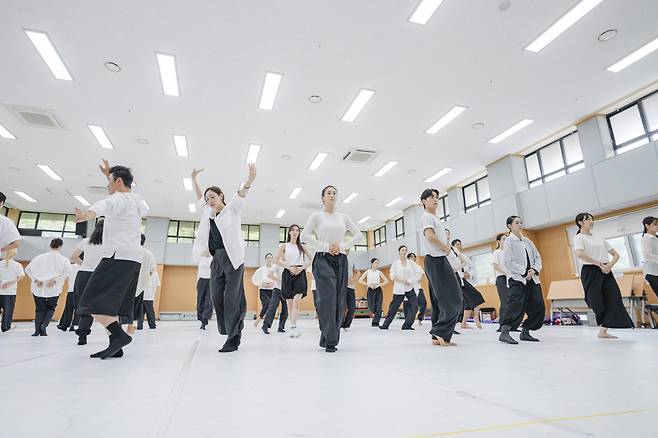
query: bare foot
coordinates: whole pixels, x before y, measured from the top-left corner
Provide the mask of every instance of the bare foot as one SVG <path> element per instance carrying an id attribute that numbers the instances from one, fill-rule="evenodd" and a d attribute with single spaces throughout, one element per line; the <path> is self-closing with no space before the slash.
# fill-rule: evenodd
<path id="1" fill-rule="evenodd" d="M 480 321 L 476 320 L 475 323 L 475 324 L 478 329 L 482 329 L 482 325 L 481 325 Z"/>
<path id="2" fill-rule="evenodd" d="M 608 339 L 617 339 L 619 338 L 615 336 L 610 334 L 606 331 L 602 332 L 599 332 L 598 336 L 599 338 Z"/>
<path id="3" fill-rule="evenodd" d="M 462 329 L 471 329 L 473 328 L 466 323 L 462 323 L 461 326 Z"/>
<path id="4" fill-rule="evenodd" d="M 439 337 L 434 338 L 436 339 L 432 339 L 432 344 L 444 347 L 446 347 L 450 345 L 450 342 L 446 341 L 443 338 Z"/>
<path id="5" fill-rule="evenodd" d="M 457 344 L 453 342 L 448 342 L 448 346 L 457 346 Z"/>
<path id="6" fill-rule="evenodd" d="M 127 333 L 133 335 L 135 331 L 135 326 L 133 324 L 129 324 L 127 327 Z"/>

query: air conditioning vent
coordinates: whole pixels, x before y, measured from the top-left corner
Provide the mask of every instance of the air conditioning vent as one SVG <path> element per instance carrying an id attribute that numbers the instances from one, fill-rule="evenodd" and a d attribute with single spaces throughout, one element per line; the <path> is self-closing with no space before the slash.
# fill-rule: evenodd
<path id="1" fill-rule="evenodd" d="M 88 186 L 87 188 L 91 194 L 92 193 L 106 195 L 108 194 L 106 186 Z"/>
<path id="2" fill-rule="evenodd" d="M 53 195 L 66 196 L 71 196 L 71 193 L 67 190 L 63 189 L 51 188 L 47 188 L 46 191 Z"/>
<path id="3" fill-rule="evenodd" d="M 305 202 L 300 205 L 300 206 L 302 209 L 319 211 L 320 210 L 322 209 L 322 205 L 319 203 Z"/>
<path id="4" fill-rule="evenodd" d="M 58 120 L 54 112 L 54 111 L 42 108 L 31 107 L 16 105 L 5 105 L 8 110 L 12 113 L 24 124 L 28 126 L 35 127 L 55 129 L 63 129 L 63 127 Z"/>
<path id="5" fill-rule="evenodd" d="M 377 152 L 368 150 L 358 149 L 351 150 L 343 157 L 343 161 L 354 163 L 361 164 L 367 163 L 371 161 L 377 156 Z"/>

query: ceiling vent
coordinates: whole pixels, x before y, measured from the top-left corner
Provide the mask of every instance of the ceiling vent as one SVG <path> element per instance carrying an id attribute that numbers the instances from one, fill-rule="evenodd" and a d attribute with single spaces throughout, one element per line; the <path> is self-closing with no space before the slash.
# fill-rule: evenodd
<path id="1" fill-rule="evenodd" d="M 68 190 L 55 188 L 47 188 L 46 191 L 53 195 L 66 196 L 71 196 L 71 194 Z"/>
<path id="2" fill-rule="evenodd" d="M 378 154 L 374 151 L 359 149 L 350 150 L 343 158 L 343 161 L 360 164 L 371 162 Z"/>
<path id="3" fill-rule="evenodd" d="M 88 186 L 87 188 L 91 194 L 92 193 L 106 195 L 108 194 L 106 186 Z"/>
<path id="4" fill-rule="evenodd" d="M 300 205 L 300 206 L 302 209 L 309 210 L 313 210 L 318 211 L 322 209 L 322 205 L 319 203 L 305 202 Z"/>
<path id="5" fill-rule="evenodd" d="M 12 113 L 24 124 L 28 126 L 35 127 L 55 129 L 63 129 L 63 127 L 57 119 L 55 115 L 54 111 L 42 108 L 31 107 L 15 105 L 5 105 L 8 110 Z"/>

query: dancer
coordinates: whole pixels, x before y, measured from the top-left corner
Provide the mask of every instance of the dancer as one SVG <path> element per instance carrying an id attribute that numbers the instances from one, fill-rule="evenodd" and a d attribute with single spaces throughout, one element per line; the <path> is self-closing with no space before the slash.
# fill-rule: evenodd
<path id="1" fill-rule="evenodd" d="M 415 253 L 411 252 L 406 257 L 411 264 L 415 274 L 414 283 L 414 291 L 416 292 L 418 301 L 418 313 L 417 320 L 419 325 L 422 325 L 426 315 L 427 307 L 427 301 L 421 283 L 422 277 L 426 274 L 423 270 L 416 262 L 416 257 Z M 409 303 L 405 296 L 405 300 L 403 304 L 403 311 L 406 319 L 407 314 L 410 310 Z"/>
<path id="2" fill-rule="evenodd" d="M 300 230 L 298 225 L 293 224 L 289 226 L 286 243 L 281 245 L 276 257 L 276 263 L 284 269 L 282 274 L 281 289 L 282 296 L 286 301 L 290 316 L 291 325 L 290 332 L 290 337 L 297 337 L 301 334 L 297 331 L 297 323 L 301 299 L 307 295 L 308 286 L 306 274 L 306 270 L 310 263 L 311 258 L 307 249 L 300 239 Z"/>
<path id="3" fill-rule="evenodd" d="M 100 216 L 105 216 L 103 230 L 102 259 L 89 278 L 79 304 L 80 315 L 90 315 L 98 322 L 104 326 L 109 333 L 109 344 L 107 348 L 91 355 L 90 357 L 104 359 L 123 355 L 123 347 L 127 346 L 133 339 L 124 331 L 119 323 L 118 316 L 132 314 L 133 300 L 137 285 L 142 257 L 142 252 L 140 248 L 141 220 L 147 213 L 148 207 L 142 197 L 132 192 L 133 175 L 129 168 L 122 166 L 110 166 L 106 159 L 100 167 L 108 181 L 107 188 L 110 196 L 93 204 L 85 213 L 76 208 L 76 223 L 88 221 Z"/>
<path id="4" fill-rule="evenodd" d="M 393 281 L 393 297 L 383 324 L 378 328 L 383 329 L 388 329 L 399 309 L 405 297 L 408 299 L 409 311 L 405 315 L 405 321 L 401 329 L 404 330 L 415 330 L 412 326 L 418 309 L 418 300 L 413 288 L 416 281 L 417 275 L 410 261 L 407 260 L 407 254 L 408 250 L 405 245 L 401 245 L 398 250 L 399 254 L 399 259 L 393 262 L 390 269 L 390 276 Z"/>
<path id="5" fill-rule="evenodd" d="M 356 303 L 355 284 L 358 280 L 360 273 L 359 271 L 355 269 L 355 265 L 350 257 L 349 250 L 346 251 L 348 259 L 348 280 L 346 292 L 346 312 L 341 327 L 346 331 L 350 328 L 356 312 Z"/>
<path id="6" fill-rule="evenodd" d="M 503 258 L 504 268 L 507 273 L 507 279 L 510 297 L 501 324 L 500 341 L 510 344 L 518 344 L 518 342 L 510 336 L 510 330 L 522 327 L 520 339 L 524 341 L 538 342 L 539 340 L 530 335 L 530 330 L 539 330 L 543 325 L 545 313 L 545 306 L 541 289 L 539 276 L 542 266 L 541 257 L 533 242 L 522 234 L 523 226 L 522 218 L 514 215 L 507 218 L 506 223 L 510 233 L 504 244 L 503 251 Z M 524 313 L 528 316 L 521 324 Z"/>
<path id="7" fill-rule="evenodd" d="M 266 312 L 263 321 L 262 331 L 266 334 L 269 334 L 269 329 L 273 324 L 276 312 L 281 303 L 281 311 L 279 315 L 278 333 L 285 333 L 285 325 L 288 318 L 289 306 L 282 294 L 282 282 L 283 268 L 277 264 L 273 264 L 269 269 L 268 273 L 270 281 L 273 281 L 273 285 L 271 293 L 271 298 L 266 309 Z"/>
<path id="8" fill-rule="evenodd" d="M 210 266 L 212 261 L 212 257 L 208 251 L 204 251 L 201 255 L 198 262 L 197 279 L 197 283 L 196 287 L 197 293 L 197 318 L 201 323 L 200 329 L 205 330 L 209 320 L 211 319 L 213 311 L 213 306 L 210 291 L 210 279 L 211 271 Z"/>
<path id="9" fill-rule="evenodd" d="M 321 332 L 319 345 L 329 353 L 336 352 L 340 336 L 340 326 L 344 317 L 345 299 L 348 271 L 346 250 L 362 240 L 362 235 L 359 229 L 348 215 L 336 212 L 336 201 L 337 191 L 334 186 L 329 185 L 322 190 L 321 197 L 324 208 L 321 212 L 313 212 L 309 218 L 300 238 L 317 249 L 312 264 L 313 275 L 317 285 L 316 306 Z M 346 240 L 346 232 L 351 233 L 351 237 Z"/>
<path id="10" fill-rule="evenodd" d="M 504 243 L 507 237 L 506 233 L 501 233 L 496 236 L 496 248 L 493 253 L 493 266 L 496 277 L 495 283 L 500 302 L 499 313 L 498 312 L 499 327 L 496 332 L 501 332 L 500 325 L 503 319 L 503 316 L 509 300 L 509 290 L 507 284 L 507 272 L 505 269 L 503 261 L 503 249 Z"/>
<path id="11" fill-rule="evenodd" d="M 274 288 L 275 279 L 271 278 L 274 258 L 271 253 L 267 253 L 265 257 L 265 265 L 259 267 L 254 273 L 251 278 L 252 283 L 259 289 L 259 300 L 261 305 L 261 309 L 257 316 L 254 326 L 257 327 L 264 317 L 269 307 L 272 297 L 272 292 Z"/>
<path id="12" fill-rule="evenodd" d="M 650 285 L 654 293 L 658 296 L 658 238 L 656 234 L 658 231 L 658 218 L 651 216 L 643 218 L 643 231 L 641 239 L 641 246 L 644 263 L 643 269 L 645 274 L 645 278 Z"/>
<path id="13" fill-rule="evenodd" d="M 230 201 L 226 203 L 224 194 L 219 187 L 211 186 L 202 192 L 198 180 L 198 175 L 204 169 L 194 169 L 191 175 L 199 204 L 201 217 L 197 238 L 195 239 L 193 251 L 197 260 L 202 253 L 207 251 L 212 255 L 210 288 L 217 319 L 218 331 L 228 339 L 219 351 L 223 353 L 237 351 L 241 341 L 241 333 L 244 326 L 244 318 L 246 314 L 246 300 L 243 281 L 245 245 L 241 227 L 241 215 L 244 208 L 245 198 L 256 177 L 256 166 L 249 163 L 247 179 Z"/>
<path id="14" fill-rule="evenodd" d="M 137 321 L 137 330 L 142 330 L 145 312 L 144 305 L 144 293 L 150 284 L 150 280 L 157 267 L 157 263 L 153 254 L 150 250 L 144 247 L 146 239 L 145 234 L 141 234 L 140 248 L 142 252 L 142 260 L 138 280 L 135 299 L 133 305 L 133 318 L 128 327 L 128 333 L 131 334 L 134 332 L 134 321 Z M 152 329 L 156 328 L 154 322 L 151 328 Z"/>
<path id="15" fill-rule="evenodd" d="M 80 304 L 82 296 L 90 277 L 100 262 L 103 257 L 103 250 L 102 246 L 104 225 L 104 219 L 99 219 L 96 223 L 94 229 L 89 237 L 82 240 L 76 247 L 71 256 L 71 261 L 80 265 L 79 271 L 75 278 L 74 291 L 76 306 L 75 314 L 73 320 L 73 324 L 77 326 L 76 333 L 78 336 L 78 345 L 86 345 L 87 341 L 87 337 L 91 332 L 91 327 L 93 323 L 93 317 L 89 314 L 82 314 L 80 311 Z"/>
<path id="16" fill-rule="evenodd" d="M 150 329 L 156 329 L 156 317 L 154 309 L 154 302 L 158 286 L 161 284 L 157 270 L 152 273 L 147 286 L 144 292 L 144 303 L 142 307 L 143 311 L 143 314 L 139 315 L 138 321 L 143 322 L 144 317 L 145 315 Z M 141 329 L 139 325 L 137 329 Z"/>
<path id="17" fill-rule="evenodd" d="M 16 299 L 17 289 L 17 284 L 25 275 L 22 265 L 14 260 L 17 253 L 16 247 L 7 250 L 3 253 L 4 257 L 0 263 L 0 309 L 2 312 L 2 318 L 0 326 L 2 332 L 9 331 L 12 325 Z"/>
<path id="18" fill-rule="evenodd" d="M 480 318 L 480 310 L 481 306 L 485 301 L 482 295 L 469 281 L 472 277 L 472 262 L 467 256 L 462 253 L 462 242 L 458 239 L 454 239 L 451 243 L 453 250 L 457 250 L 461 255 L 460 259 L 462 263 L 460 275 L 462 283 L 462 289 L 464 301 L 464 310 L 461 322 L 461 327 L 468 330 L 470 327 L 467 322 L 468 318 L 472 314 L 477 328 L 482 329 Z"/>
<path id="19" fill-rule="evenodd" d="M 68 259 L 61 254 L 61 250 L 63 243 L 61 238 L 56 238 L 51 241 L 49 251 L 35 257 L 25 268 L 25 272 L 32 281 L 31 288 L 35 303 L 35 332 L 30 336 L 47 336 L 47 327 L 54 315 L 60 293 L 61 293 L 64 282 L 71 272 L 71 265 Z"/>
<path id="20" fill-rule="evenodd" d="M 4 253 L 12 249 L 17 249 L 21 239 L 19 231 L 13 221 L 3 215 L 0 215 L 0 255 L 4 258 Z M 0 209 L 5 206 L 6 196 L 0 191 Z"/>
<path id="21" fill-rule="evenodd" d="M 379 260 L 373 257 L 370 261 L 370 268 L 365 271 L 358 280 L 359 283 L 367 287 L 367 298 L 369 311 L 371 312 L 373 318 L 371 324 L 372 327 L 379 327 L 379 323 L 382 315 L 383 293 L 381 288 L 389 283 L 389 281 L 383 273 L 378 269 L 379 265 Z"/>
<path id="22" fill-rule="evenodd" d="M 432 328 L 430 332 L 432 339 L 432 345 L 451 346 L 457 345 L 451 341 L 455 325 L 463 306 L 462 292 L 454 272 L 446 256 L 451 253 L 451 248 L 446 237 L 444 228 L 436 215 L 439 197 L 439 191 L 435 189 L 425 189 L 422 193 L 420 198 L 424 208 L 424 212 L 420 220 L 420 229 L 422 233 L 425 250 L 425 271 L 428 278 L 432 311 Z"/>
<path id="23" fill-rule="evenodd" d="M 594 224 L 593 216 L 588 213 L 579 213 L 575 219 L 578 231 L 573 241 L 576 256 L 582 261 L 581 280 L 585 294 L 585 301 L 595 314 L 597 323 L 600 327 L 598 338 L 614 339 L 618 338 L 608 333 L 608 328 L 633 328 L 633 323 L 623 304 L 621 292 L 612 272 L 613 267 L 619 259 L 619 255 L 608 242 L 601 238 L 591 235 Z M 608 256 L 612 255 L 612 261 Z"/>
<path id="24" fill-rule="evenodd" d="M 57 326 L 57 328 L 63 331 L 75 331 L 74 322 L 74 314 L 76 305 L 74 289 L 75 279 L 79 270 L 80 265 L 76 263 L 70 263 L 71 271 L 68 277 L 67 284 L 67 292 L 65 306 Z"/>

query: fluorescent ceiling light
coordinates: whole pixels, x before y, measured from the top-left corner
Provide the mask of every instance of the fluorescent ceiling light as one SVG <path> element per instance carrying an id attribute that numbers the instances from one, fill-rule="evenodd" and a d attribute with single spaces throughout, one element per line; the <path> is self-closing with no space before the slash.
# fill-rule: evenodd
<path id="1" fill-rule="evenodd" d="M 342 121 L 353 122 L 371 98 L 374 95 L 375 91 L 366 89 L 361 89 L 358 94 L 345 113 L 342 118 Z"/>
<path id="2" fill-rule="evenodd" d="M 74 198 L 83 205 L 85 206 L 89 206 L 91 205 L 89 201 L 84 198 L 83 196 L 79 195 L 74 195 Z"/>
<path id="3" fill-rule="evenodd" d="M 310 170 L 317 170 L 328 155 L 328 153 L 320 152 L 321 153 L 317 153 L 317 154 L 311 163 L 308 168 Z"/>
<path id="4" fill-rule="evenodd" d="M 583 0 L 576 5 L 527 46 L 524 49 L 524 50 L 536 53 L 540 51 L 561 34 L 568 29 L 600 3 L 603 0 Z"/>
<path id="5" fill-rule="evenodd" d="M 183 177 L 185 178 L 182 178 L 184 189 L 187 191 L 193 191 L 193 186 L 192 179 L 188 177 Z"/>
<path id="6" fill-rule="evenodd" d="M 156 53 L 156 56 L 160 74 L 163 91 L 165 95 L 174 96 L 179 96 L 179 87 L 176 66 L 176 61 L 175 56 L 161 53 Z"/>
<path id="7" fill-rule="evenodd" d="M 387 207 L 390 207 L 397 203 L 403 199 L 403 197 L 397 197 L 393 199 L 384 205 Z"/>
<path id="8" fill-rule="evenodd" d="M 6 139 L 16 139 L 16 137 L 7 129 L 1 124 L 0 125 L 0 137 L 2 137 Z"/>
<path id="9" fill-rule="evenodd" d="M 658 37 L 653 40 L 620 60 L 606 69 L 607 70 L 615 73 L 620 71 L 624 69 L 639 60 L 647 56 L 653 52 L 658 49 Z"/>
<path id="10" fill-rule="evenodd" d="M 32 203 L 36 203 L 38 201 L 36 200 L 27 194 L 21 191 L 14 191 L 14 193 L 27 201 Z"/>
<path id="11" fill-rule="evenodd" d="M 350 194 L 344 199 L 343 199 L 342 203 L 344 203 L 346 204 L 350 202 L 354 199 L 360 194 L 358 193 L 354 192 Z"/>
<path id="12" fill-rule="evenodd" d="M 275 100 L 277 95 L 280 83 L 283 75 L 278 73 L 266 72 L 266 74 L 262 92 L 260 101 L 259 106 L 260 109 L 268 110 L 272 110 L 274 105 Z"/>
<path id="13" fill-rule="evenodd" d="M 452 168 L 446 168 L 443 168 L 428 178 L 424 180 L 424 182 L 429 183 L 430 183 L 436 180 L 445 175 L 453 170 Z"/>
<path id="14" fill-rule="evenodd" d="M 102 127 L 98 125 L 88 125 L 88 127 L 98 143 L 102 148 L 107 149 L 114 149 L 114 148 Z"/>
<path id="15" fill-rule="evenodd" d="M 188 205 L 188 209 L 190 213 L 195 213 L 197 212 L 196 205 L 193 203 L 189 203 Z"/>
<path id="16" fill-rule="evenodd" d="M 511 127 L 496 136 L 487 142 L 493 144 L 498 144 L 503 140 L 524 128 L 529 125 L 533 123 L 534 121 L 530 119 L 524 119 Z"/>
<path id="17" fill-rule="evenodd" d="M 397 161 L 390 161 L 387 163 L 378 170 L 373 176 L 378 177 L 382 176 L 394 167 L 400 162 Z"/>
<path id="18" fill-rule="evenodd" d="M 425 132 L 428 134 L 435 134 L 463 112 L 468 108 L 460 106 L 454 106 L 449 112 L 444 115 L 436 122 L 429 128 Z"/>
<path id="19" fill-rule="evenodd" d="M 72 77 L 66 67 L 64 63 L 51 42 L 47 34 L 42 32 L 23 29 L 50 70 L 57 79 L 72 81 Z"/>
<path id="20" fill-rule="evenodd" d="M 261 145 L 255 144 L 250 144 L 249 147 L 247 156 L 246 161 L 248 163 L 256 163 L 261 147 Z"/>
<path id="21" fill-rule="evenodd" d="M 423 25 L 427 23 L 432 16 L 441 4 L 443 0 L 421 0 L 412 15 L 409 19 L 410 22 Z"/>
<path id="22" fill-rule="evenodd" d="M 361 224 L 371 219 L 371 217 L 370 216 L 365 216 L 356 223 Z"/>
<path id="23" fill-rule="evenodd" d="M 285 210 L 279 210 L 276 215 L 276 218 L 281 218 L 285 214 Z"/>
<path id="24" fill-rule="evenodd" d="M 182 157 L 186 157 L 189 155 L 186 136 L 174 134 L 173 137 L 176 151 L 177 155 Z"/>
<path id="25" fill-rule="evenodd" d="M 295 187 L 291 192 L 289 196 L 289 199 L 296 199 L 302 190 L 303 189 L 299 187 Z"/>
<path id="26" fill-rule="evenodd" d="M 52 168 L 47 165 L 39 164 L 37 164 L 38 169 L 39 168 L 45 173 L 52 179 L 58 181 L 62 181 L 62 179 Z"/>

